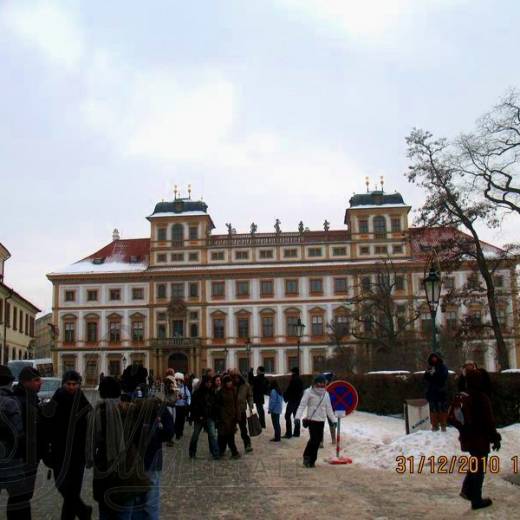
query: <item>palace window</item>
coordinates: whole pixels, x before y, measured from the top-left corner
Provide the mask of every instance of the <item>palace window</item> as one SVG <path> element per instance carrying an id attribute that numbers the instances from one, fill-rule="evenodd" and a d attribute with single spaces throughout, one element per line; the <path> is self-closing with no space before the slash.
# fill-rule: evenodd
<path id="1" fill-rule="evenodd" d="M 445 289 L 450 290 L 454 289 L 455 287 L 455 281 L 454 277 L 445 276 L 442 281 Z"/>
<path id="2" fill-rule="evenodd" d="M 238 318 L 238 337 L 241 338 L 248 338 L 249 336 L 249 318 L 245 317 L 241 318 Z"/>
<path id="3" fill-rule="evenodd" d="M 472 275 L 469 275 L 467 281 L 467 285 L 468 289 L 476 290 L 479 289 L 480 285 L 478 275 L 474 274 L 470 274 Z"/>
<path id="4" fill-rule="evenodd" d="M 323 326 L 323 317 L 320 315 L 314 315 L 311 319 L 311 332 L 312 336 L 323 336 L 324 329 Z"/>
<path id="5" fill-rule="evenodd" d="M 87 325 L 87 342 L 90 343 L 96 343 L 98 340 L 98 325 L 97 321 L 88 321 L 86 325 Z"/>
<path id="6" fill-rule="evenodd" d="M 185 283 L 172 283 L 171 286 L 171 298 L 174 299 L 183 299 L 185 295 L 184 284 Z"/>
<path id="7" fill-rule="evenodd" d="M 296 258 L 298 255 L 298 253 L 297 249 L 293 248 L 291 249 L 284 249 L 283 254 L 284 258 Z"/>
<path id="8" fill-rule="evenodd" d="M 25 316 L 25 334 L 28 335 L 29 335 L 29 316 L 27 313 Z"/>
<path id="9" fill-rule="evenodd" d="M 261 250 L 259 251 L 259 255 L 260 259 L 272 259 L 273 257 L 273 250 L 269 249 L 270 250 Z"/>
<path id="10" fill-rule="evenodd" d="M 198 238 L 198 226 L 189 226 L 189 240 L 197 240 Z"/>
<path id="11" fill-rule="evenodd" d="M 132 337 L 132 341 L 137 342 L 142 342 L 144 339 L 144 322 L 141 320 L 133 320 L 132 323 L 131 333 Z"/>
<path id="12" fill-rule="evenodd" d="M 388 251 L 387 246 L 375 246 L 375 254 L 378 255 L 387 255 L 388 253 Z"/>
<path id="13" fill-rule="evenodd" d="M 262 297 L 271 296 L 273 295 L 273 280 L 261 280 L 260 283 L 260 294 Z"/>
<path id="14" fill-rule="evenodd" d="M 158 228 L 157 235 L 157 239 L 160 241 L 165 241 L 167 238 L 167 232 L 166 228 Z"/>
<path id="15" fill-rule="evenodd" d="M 157 326 L 157 337 L 160 339 L 165 339 L 167 335 L 166 323 L 158 323 Z"/>
<path id="16" fill-rule="evenodd" d="M 249 258 L 249 251 L 245 250 L 243 251 L 236 251 L 235 254 L 235 259 L 238 260 L 248 260 Z"/>
<path id="17" fill-rule="evenodd" d="M 361 278 L 361 291 L 365 293 L 369 292 L 371 291 L 372 281 L 371 283 L 371 278 L 367 276 Z"/>
<path id="18" fill-rule="evenodd" d="M 144 298 L 144 288 L 132 288 L 132 300 L 143 300 Z"/>
<path id="19" fill-rule="evenodd" d="M 215 251 L 211 252 L 211 260 L 214 261 L 220 261 L 225 259 L 224 255 L 224 251 Z"/>
<path id="20" fill-rule="evenodd" d="M 225 295 L 225 283 L 223 282 L 212 282 L 212 287 L 211 285 L 212 291 L 212 297 L 215 298 L 223 298 Z"/>
<path id="21" fill-rule="evenodd" d="M 404 276 L 400 275 L 396 275 L 394 279 L 394 286 L 395 290 L 400 291 L 404 290 L 405 288 L 405 280 Z"/>
<path id="22" fill-rule="evenodd" d="M 188 260 L 191 262 L 197 262 L 199 259 L 199 253 L 197 252 L 190 252 L 188 256 Z"/>
<path id="23" fill-rule="evenodd" d="M 458 321 L 457 312 L 455 311 L 447 311 L 445 314 L 445 320 L 446 328 L 449 330 L 456 330 L 458 326 Z"/>
<path id="24" fill-rule="evenodd" d="M 195 282 L 191 283 L 189 283 L 189 294 L 190 298 L 197 298 L 199 294 L 199 284 Z"/>
<path id="25" fill-rule="evenodd" d="M 343 294 L 347 293 L 347 278 L 343 277 L 341 278 L 334 278 L 334 293 L 337 294 Z"/>
<path id="26" fill-rule="evenodd" d="M 198 329 L 198 323 L 190 323 L 190 337 L 195 338 L 199 336 Z"/>
<path id="27" fill-rule="evenodd" d="M 98 299 L 98 291 L 96 290 L 87 290 L 87 301 L 91 302 L 99 300 Z"/>
<path id="28" fill-rule="evenodd" d="M 164 284 L 158 284 L 156 287 L 157 294 L 157 298 L 159 299 L 163 299 L 167 297 L 166 294 L 166 285 Z"/>
<path id="29" fill-rule="evenodd" d="M 287 316 L 286 321 L 287 336 L 290 337 L 297 337 L 298 335 L 298 326 L 297 328 L 298 320 L 299 316 Z"/>
<path id="30" fill-rule="evenodd" d="M 341 337 L 345 336 L 349 334 L 349 327 L 350 329 L 349 319 L 347 315 L 338 315 L 335 319 L 335 332 Z"/>
<path id="31" fill-rule="evenodd" d="M 398 304 L 400 305 L 396 305 L 395 310 L 397 325 L 398 330 L 404 330 L 406 327 L 406 305 L 402 304 Z"/>
<path id="32" fill-rule="evenodd" d="M 109 339 L 110 343 L 119 343 L 121 339 L 121 322 L 118 320 L 111 320 L 109 323 Z"/>
<path id="33" fill-rule="evenodd" d="M 112 301 L 119 301 L 121 298 L 121 290 L 119 289 L 110 289 L 109 292 L 109 300 Z"/>
<path id="34" fill-rule="evenodd" d="M 403 246 L 401 245 L 394 245 L 392 250 L 393 252 L 393 254 L 402 254 L 403 252 Z"/>
<path id="35" fill-rule="evenodd" d="M 359 233 L 366 234 L 370 231 L 369 230 L 368 220 L 364 219 L 360 220 L 359 221 Z"/>
<path id="36" fill-rule="evenodd" d="M 224 319 L 220 318 L 214 318 L 213 321 L 213 335 L 214 339 L 224 339 L 225 335 L 225 328 Z"/>
<path id="37" fill-rule="evenodd" d="M 386 238 L 386 232 L 387 234 L 386 225 L 386 219 L 382 216 L 376 216 L 373 220 L 374 232 L 375 238 Z"/>
<path id="38" fill-rule="evenodd" d="M 167 255 L 163 253 L 157 255 L 157 262 L 160 263 L 165 263 L 167 260 Z"/>
<path id="39" fill-rule="evenodd" d="M 67 343 L 74 343 L 75 341 L 75 323 L 71 322 L 65 322 L 64 327 L 64 342 Z"/>
<path id="40" fill-rule="evenodd" d="M 297 295 L 298 293 L 298 279 L 286 279 L 285 282 L 285 294 L 288 295 Z"/>
<path id="41" fill-rule="evenodd" d="M 275 358 L 272 356 L 265 355 L 263 356 L 263 360 L 262 362 L 264 367 L 265 373 L 270 374 L 276 373 L 275 372 Z"/>
<path id="42" fill-rule="evenodd" d="M 318 247 L 319 248 L 309 248 L 308 251 L 308 256 L 311 257 L 321 257 L 322 255 L 322 249 Z"/>
<path id="43" fill-rule="evenodd" d="M 66 290 L 65 293 L 65 302 L 74 302 L 75 300 L 75 291 L 73 290 Z"/>
<path id="44" fill-rule="evenodd" d="M 172 226 L 171 236 L 172 244 L 175 245 L 181 245 L 183 244 L 184 236 L 184 230 L 183 225 L 179 224 L 176 224 Z"/>
<path id="45" fill-rule="evenodd" d="M 332 251 L 333 256 L 346 256 L 347 252 L 346 247 L 334 247 Z"/>
<path id="46" fill-rule="evenodd" d="M 17 329 L 18 311 L 16 306 L 13 305 L 13 330 L 17 330 Z"/>
<path id="47" fill-rule="evenodd" d="M 370 253 L 370 247 L 368 246 L 360 246 L 360 255 L 369 255 Z"/>
<path id="48" fill-rule="evenodd" d="M 238 297 L 244 297 L 249 296 L 249 281 L 237 281 L 236 284 L 236 293 Z"/>
<path id="49" fill-rule="evenodd" d="M 431 316 L 429 312 L 423 312 L 421 315 L 421 331 L 425 334 L 431 334 L 432 330 L 432 323 Z"/>
<path id="50" fill-rule="evenodd" d="M 273 316 L 263 316 L 261 321 L 262 327 L 262 337 L 267 338 L 272 338 L 274 335 L 274 320 Z"/>
<path id="51" fill-rule="evenodd" d="M 504 285 L 504 277 L 501 275 L 495 275 L 493 278 L 494 282 L 494 286 L 497 288 L 502 288 Z"/>
<path id="52" fill-rule="evenodd" d="M 313 294 L 319 294 L 323 293 L 323 280 L 320 278 L 312 278 L 314 279 L 310 279 L 310 293 Z"/>
<path id="53" fill-rule="evenodd" d="M 391 228 L 392 232 L 397 232 L 401 231 L 401 219 L 396 217 L 395 217 L 391 219 Z"/>
<path id="54" fill-rule="evenodd" d="M 176 252 L 178 253 L 172 253 L 171 256 L 171 261 L 174 262 L 184 262 L 184 253 L 180 252 Z"/>

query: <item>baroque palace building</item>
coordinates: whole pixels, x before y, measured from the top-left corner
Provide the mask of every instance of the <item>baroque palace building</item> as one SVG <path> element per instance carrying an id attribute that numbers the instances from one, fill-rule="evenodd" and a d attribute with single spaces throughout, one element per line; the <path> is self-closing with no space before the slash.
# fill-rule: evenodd
<path id="1" fill-rule="evenodd" d="M 428 253 L 443 234 L 462 235 L 458 230 L 409 228 L 408 217 L 411 208 L 398 193 L 390 194 L 378 190 L 352 196 L 345 213 L 344 228 L 332 230 L 326 220 L 322 231 L 311 231 L 301 225 L 297 232 L 283 232 L 277 219 L 274 233 L 259 233 L 253 223 L 249 233 L 236 233 L 229 223 L 227 235 L 213 235 L 214 224 L 205 202 L 175 197 L 173 201 L 158 203 L 150 217 L 150 237 L 122 240 L 116 229 L 108 245 L 65 269 L 47 275 L 53 285 L 53 320 L 58 334 L 52 352 L 60 372 L 73 367 L 84 374 L 87 384 L 95 384 L 100 373 L 118 375 L 128 363 L 137 362 L 149 367 L 155 375 L 161 375 L 168 367 L 199 374 L 203 368 L 212 367 L 218 370 L 235 367 L 243 371 L 263 364 L 267 373 L 287 373 L 292 366 L 300 365 L 303 374 L 319 370 L 334 348 L 326 325 L 333 320 L 343 327 L 346 343 L 355 342 L 345 302 L 373 273 L 382 260 L 389 259 L 399 272 L 395 290 L 395 300 L 403 303 L 404 312 L 424 300 L 423 281 Z M 518 356 L 515 262 L 510 262 L 495 274 L 507 297 L 501 316 L 514 367 Z M 437 314 L 439 324 L 469 313 L 479 316 L 485 306 L 472 305 L 466 309 L 453 308 Z M 475 274 L 472 268 L 462 265 L 444 281 L 447 288 L 461 286 Z M 428 328 L 429 311 L 412 326 Z M 298 318 L 306 325 L 298 350 Z M 494 366 L 493 353 L 487 352 L 483 360 L 490 369 Z M 489 254 L 499 253 L 499 248 L 484 243 Z"/>

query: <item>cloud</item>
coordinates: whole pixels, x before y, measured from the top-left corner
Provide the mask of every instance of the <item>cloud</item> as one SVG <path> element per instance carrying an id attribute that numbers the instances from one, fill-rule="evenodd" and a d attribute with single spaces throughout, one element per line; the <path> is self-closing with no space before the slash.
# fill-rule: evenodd
<path id="1" fill-rule="evenodd" d="M 77 69 L 80 65 L 85 53 L 85 43 L 83 33 L 76 17 L 72 11 L 65 11 L 55 3 L 46 0 L 34 3 L 18 1 L 6 2 L 0 10 L 0 27 L 3 26 L 7 30 L 15 33 L 26 45 L 34 47 L 56 66 L 63 67 L 68 70 Z"/>
<path id="2" fill-rule="evenodd" d="M 422 14 L 446 8 L 450 8 L 466 0 L 348 0 L 274 0 L 275 4 L 293 15 L 302 16 L 304 20 L 310 21 L 320 30 L 335 33 L 345 37 L 351 42 L 370 46 L 383 44 L 387 44 L 399 38 L 399 31 L 405 27 L 412 27 L 415 19 Z"/>

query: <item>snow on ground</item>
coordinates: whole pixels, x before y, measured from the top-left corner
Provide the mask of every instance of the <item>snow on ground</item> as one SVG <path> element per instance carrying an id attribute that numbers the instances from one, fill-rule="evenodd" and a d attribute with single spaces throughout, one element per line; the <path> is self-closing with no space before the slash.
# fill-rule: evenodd
<path id="1" fill-rule="evenodd" d="M 341 443 L 342 453 L 352 458 L 354 463 L 371 468 L 396 471 L 396 457 L 403 455 L 407 457 L 414 457 L 417 465 L 421 456 L 429 457 L 470 455 L 461 452 L 458 437 L 458 432 L 455 428 L 449 427 L 447 432 L 420 431 L 406 436 L 404 420 L 362 412 L 355 412 L 341 420 Z M 520 444 L 520 424 L 515 424 L 498 430 L 502 436 L 502 449 L 497 453 L 492 451 L 492 455 L 498 455 L 501 460 L 501 472 L 512 472 L 511 456 L 519 455 L 518 448 Z M 329 433 L 324 438 L 329 442 Z"/>

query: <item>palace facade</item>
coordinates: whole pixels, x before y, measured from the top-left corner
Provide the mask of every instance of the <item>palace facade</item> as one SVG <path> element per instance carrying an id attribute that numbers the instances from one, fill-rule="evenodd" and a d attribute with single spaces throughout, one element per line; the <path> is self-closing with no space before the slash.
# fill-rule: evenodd
<path id="1" fill-rule="evenodd" d="M 395 298 L 405 312 L 425 302 L 423 284 L 427 257 L 441 237 L 450 234 L 456 238 L 462 232 L 444 228 L 425 229 L 409 227 L 409 207 L 400 195 L 374 191 L 354 195 L 346 208 L 343 229 L 330 229 L 326 220 L 322 231 L 308 230 L 301 225 L 296 232 L 283 232 L 278 220 L 272 233 L 260 233 L 252 223 L 249 233 L 238 233 L 228 224 L 228 234 L 213 235 L 214 224 L 205 202 L 182 198 L 158 203 L 150 217 L 150 236 L 145 238 L 122 239 L 115 229 L 111 242 L 68 268 L 47 275 L 53 285 L 53 321 L 58 333 L 53 352 L 59 371 L 74 368 L 85 374 L 87 384 L 96 384 L 99 373 L 119 375 L 128 363 L 141 362 L 156 374 L 163 374 L 167 367 L 199 374 L 203 368 L 214 367 L 217 371 L 235 366 L 244 372 L 249 367 L 263 365 L 268 373 L 285 373 L 298 364 L 304 374 L 318 370 L 334 349 L 327 326 L 332 320 L 342 326 L 345 344 L 356 343 L 345 301 L 376 273 L 382 261 L 390 261 L 396 270 Z M 519 352 L 515 260 L 503 265 L 495 274 L 506 296 L 501 313 L 512 366 L 516 366 Z M 469 313 L 483 318 L 485 301 L 437 312 L 438 325 L 461 318 Z M 461 287 L 475 274 L 473 266 L 464 263 L 445 280 L 445 287 Z M 427 332 L 429 314 L 425 309 L 425 315 L 411 325 Z M 489 369 L 494 367 L 494 355 L 490 350 L 483 354 L 483 360 Z M 489 254 L 498 254 L 500 249 L 488 244 L 483 244 Z M 306 326 L 299 338 L 298 320 Z"/>

